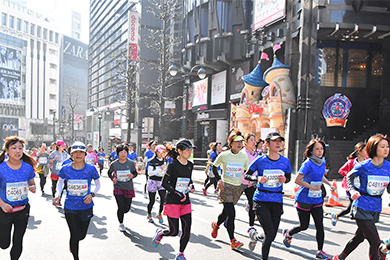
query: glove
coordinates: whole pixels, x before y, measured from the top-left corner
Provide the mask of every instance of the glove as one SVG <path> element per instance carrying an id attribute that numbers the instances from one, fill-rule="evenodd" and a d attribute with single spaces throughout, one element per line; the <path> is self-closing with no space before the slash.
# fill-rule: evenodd
<path id="1" fill-rule="evenodd" d="M 186 195 L 181 192 L 177 191 L 175 191 L 175 193 L 178 197 L 179 195 L 180 202 L 184 202 L 186 199 Z"/>

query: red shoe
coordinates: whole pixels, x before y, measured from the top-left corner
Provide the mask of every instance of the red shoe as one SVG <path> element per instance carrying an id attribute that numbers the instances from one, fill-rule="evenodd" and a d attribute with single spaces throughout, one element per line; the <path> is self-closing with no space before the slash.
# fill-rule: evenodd
<path id="1" fill-rule="evenodd" d="M 231 249 L 238 249 L 242 247 L 243 245 L 243 243 L 239 241 L 234 238 L 235 239 L 232 239 L 230 243 L 231 247 Z"/>
<path id="2" fill-rule="evenodd" d="M 218 234 L 218 232 L 219 226 L 215 223 L 217 222 L 212 222 L 212 230 L 211 234 L 213 238 L 216 238 Z"/>
<path id="3" fill-rule="evenodd" d="M 202 188 L 203 192 L 204 195 L 207 196 L 207 190 L 204 188 Z"/>

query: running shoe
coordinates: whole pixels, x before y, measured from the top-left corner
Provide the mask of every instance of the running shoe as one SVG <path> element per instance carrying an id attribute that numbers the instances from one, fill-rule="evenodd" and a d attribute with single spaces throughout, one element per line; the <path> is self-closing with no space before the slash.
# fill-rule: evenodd
<path id="1" fill-rule="evenodd" d="M 338 217 L 336 213 L 333 213 L 331 218 L 331 222 L 333 226 L 336 226 L 338 219 Z"/>
<path id="2" fill-rule="evenodd" d="M 123 223 L 121 223 L 118 228 L 120 230 L 118 231 L 125 232 L 126 230 L 126 229 Z"/>
<path id="3" fill-rule="evenodd" d="M 214 190 L 214 194 L 218 194 L 218 190 L 219 192 L 218 188 Z"/>
<path id="4" fill-rule="evenodd" d="M 218 235 L 218 231 L 219 227 L 216 222 L 212 222 L 212 230 L 211 234 L 213 238 L 216 238 Z"/>
<path id="5" fill-rule="evenodd" d="M 152 217 L 152 215 L 148 215 L 147 218 L 149 223 L 154 223 L 154 221 Z"/>
<path id="6" fill-rule="evenodd" d="M 157 215 L 158 220 L 159 218 L 159 223 L 162 224 L 163 222 L 163 218 L 161 213 Z"/>
<path id="7" fill-rule="evenodd" d="M 145 191 L 144 193 L 144 198 L 147 199 L 148 199 L 148 195 Z"/>
<path id="8" fill-rule="evenodd" d="M 340 260 L 339 255 L 334 255 L 336 256 L 333 256 L 332 260 Z"/>
<path id="9" fill-rule="evenodd" d="M 207 191 L 204 187 L 202 188 L 204 196 L 207 196 Z"/>
<path id="10" fill-rule="evenodd" d="M 175 260 L 186 260 L 186 257 L 185 259 L 183 252 L 182 254 L 181 252 L 177 254 L 175 258 Z"/>
<path id="11" fill-rule="evenodd" d="M 234 239 L 231 240 L 230 245 L 231 245 L 231 249 L 237 249 L 241 248 L 244 244 L 243 243 L 239 241 L 234 238 Z"/>
<path id="12" fill-rule="evenodd" d="M 160 242 L 162 238 L 161 233 L 162 235 L 162 231 L 163 232 L 161 228 L 158 228 L 156 231 L 155 235 L 152 240 L 152 244 L 157 248 L 160 243 Z"/>
<path id="13" fill-rule="evenodd" d="M 248 229 L 248 233 L 249 235 L 250 241 L 248 245 L 248 247 L 250 251 L 254 251 L 255 248 L 257 243 L 256 238 L 257 232 L 255 228 L 252 227 Z"/>
<path id="14" fill-rule="evenodd" d="M 283 243 L 288 249 L 291 245 L 291 243 L 292 237 L 288 235 L 289 231 L 288 229 L 284 229 L 282 233 L 283 237 Z"/>
<path id="15" fill-rule="evenodd" d="M 331 260 L 331 258 L 322 250 L 318 251 L 317 250 L 316 259 L 322 259 Z"/>

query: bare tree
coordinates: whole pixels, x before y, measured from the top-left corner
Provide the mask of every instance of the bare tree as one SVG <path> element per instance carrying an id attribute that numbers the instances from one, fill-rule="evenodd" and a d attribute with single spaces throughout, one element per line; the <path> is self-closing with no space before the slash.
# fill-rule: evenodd
<path id="1" fill-rule="evenodd" d="M 67 116 L 69 119 L 69 121 L 71 129 L 70 143 L 73 143 L 75 139 L 74 127 L 74 123 L 75 111 L 79 104 L 79 101 L 80 97 L 76 90 L 72 87 L 70 87 L 65 91 L 64 96 L 64 102 L 66 109 L 67 112 L 68 110 L 68 114 Z"/>
<path id="2" fill-rule="evenodd" d="M 168 69 L 171 64 L 172 54 L 173 47 L 179 45 L 181 42 L 181 38 L 174 37 L 173 32 L 173 23 L 181 14 L 182 7 L 179 0 L 149 0 L 150 6 L 146 11 L 161 21 L 161 27 L 157 29 L 155 28 L 148 28 L 149 34 L 145 42 L 146 47 L 157 52 L 159 54 L 156 62 L 146 61 L 154 71 L 156 71 L 158 75 L 157 82 L 151 86 L 153 92 L 156 96 L 155 102 L 157 103 L 159 108 L 158 112 L 159 120 L 159 141 L 165 141 L 165 125 L 168 120 L 165 105 L 166 100 L 174 100 L 171 98 L 166 96 L 167 80 L 167 73 Z"/>

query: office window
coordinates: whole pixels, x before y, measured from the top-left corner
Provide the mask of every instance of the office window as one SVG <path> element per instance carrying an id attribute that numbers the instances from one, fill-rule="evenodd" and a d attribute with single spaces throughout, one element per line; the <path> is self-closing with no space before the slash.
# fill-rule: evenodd
<path id="1" fill-rule="evenodd" d="M 25 21 L 23 23 L 23 31 L 24 33 L 28 33 L 28 23 L 29 22 Z"/>
<path id="2" fill-rule="evenodd" d="M 2 25 L 5 26 L 7 25 L 7 14 L 3 13 L 2 14 Z"/>
<path id="3" fill-rule="evenodd" d="M 17 18 L 16 23 L 16 29 L 19 31 L 21 31 L 21 26 L 22 22 L 21 19 Z"/>
<path id="4" fill-rule="evenodd" d="M 47 40 L 47 30 L 45 27 L 43 30 L 43 39 L 46 40 Z"/>
<path id="5" fill-rule="evenodd" d="M 56 100 L 56 95 L 54 94 L 49 94 L 49 99 L 52 100 Z"/>
<path id="6" fill-rule="evenodd" d="M 49 33 L 49 41 L 53 42 L 53 31 L 50 30 Z"/>
<path id="7" fill-rule="evenodd" d="M 380 88 L 383 71 L 383 54 L 380 52 L 374 52 L 373 54 L 371 72 L 371 76 L 372 84 L 373 88 Z"/>
<path id="8" fill-rule="evenodd" d="M 352 87 L 365 88 L 366 86 L 366 78 L 367 72 L 366 74 L 367 62 L 367 50 L 354 49 L 350 49 L 348 52 L 348 63 L 347 70 L 348 68 L 347 83 L 347 87 Z"/>
<path id="9" fill-rule="evenodd" d="M 12 16 L 10 16 L 9 19 L 9 26 L 10 28 L 14 28 L 14 22 L 15 18 Z"/>
<path id="10" fill-rule="evenodd" d="M 30 24 L 30 34 L 34 36 L 35 34 L 35 25 L 34 24 Z"/>
<path id="11" fill-rule="evenodd" d="M 39 37 L 41 37 L 41 32 L 42 30 L 41 26 L 37 26 L 37 37 L 41 38 Z"/>
<path id="12" fill-rule="evenodd" d="M 59 34 L 57 33 L 55 33 L 55 43 L 59 43 Z"/>

